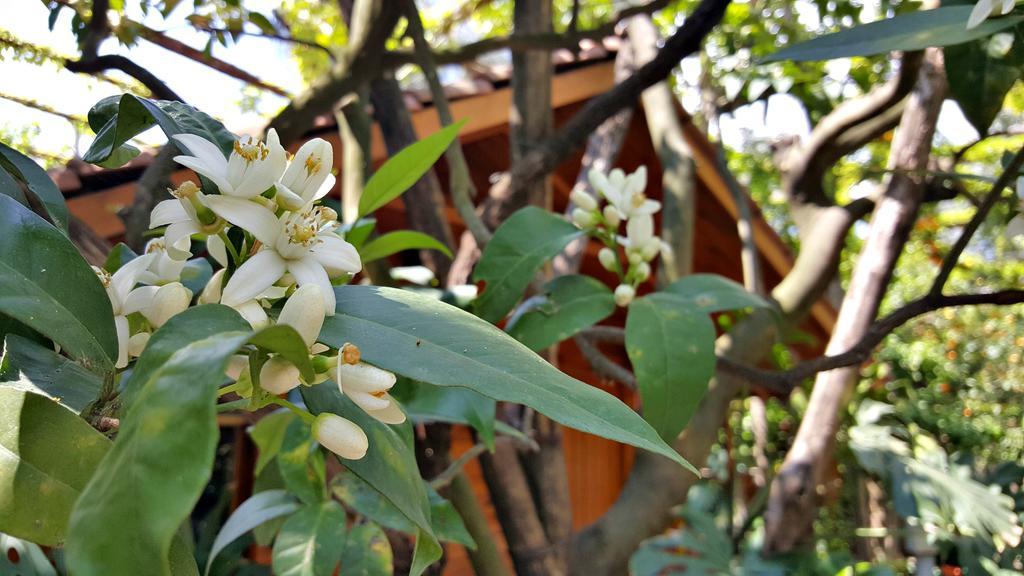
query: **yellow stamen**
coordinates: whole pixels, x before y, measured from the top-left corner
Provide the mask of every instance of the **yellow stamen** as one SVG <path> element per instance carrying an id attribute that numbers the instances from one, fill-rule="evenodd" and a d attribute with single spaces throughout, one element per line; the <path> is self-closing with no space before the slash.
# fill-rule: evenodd
<path id="1" fill-rule="evenodd" d="M 305 166 L 307 174 L 311 176 L 318 173 L 322 168 L 322 159 L 319 157 L 315 157 L 311 155 L 307 157 L 305 162 Z"/>
<path id="2" fill-rule="evenodd" d="M 342 360 L 345 364 L 354 365 L 359 363 L 361 356 L 360 350 L 356 345 L 349 343 L 345 343 L 341 349 L 341 354 Z"/>
<path id="3" fill-rule="evenodd" d="M 249 163 L 259 160 L 265 160 L 268 155 L 269 151 L 265 144 L 261 141 L 250 138 L 243 144 L 241 140 L 236 140 L 233 145 L 233 151 Z"/>
<path id="4" fill-rule="evenodd" d="M 168 189 L 171 195 L 179 199 L 188 199 L 200 192 L 200 188 L 191 181 L 185 181 L 176 189 Z"/>

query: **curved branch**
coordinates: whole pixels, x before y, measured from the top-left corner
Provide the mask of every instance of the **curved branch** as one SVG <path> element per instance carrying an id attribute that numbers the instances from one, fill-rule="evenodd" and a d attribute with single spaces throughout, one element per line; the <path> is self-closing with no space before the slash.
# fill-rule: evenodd
<path id="1" fill-rule="evenodd" d="M 184 102 L 182 98 L 155 75 L 145 68 L 124 56 L 118 55 L 104 55 L 89 59 L 83 59 L 75 61 L 69 61 L 65 62 L 65 68 L 72 72 L 90 74 L 95 74 L 111 69 L 120 70 L 142 83 L 156 98 L 164 100 L 174 100 Z"/>

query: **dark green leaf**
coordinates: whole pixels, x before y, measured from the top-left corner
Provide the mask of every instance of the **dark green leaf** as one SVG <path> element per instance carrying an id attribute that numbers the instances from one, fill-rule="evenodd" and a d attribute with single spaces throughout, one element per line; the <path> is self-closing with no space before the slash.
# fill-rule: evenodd
<path id="1" fill-rule="evenodd" d="M 669 441 L 674 440 L 689 421 L 706 391 L 715 366 L 714 344 L 716 333 L 713 323 L 707 314 L 692 308 L 686 300 L 663 293 L 657 293 L 635 300 L 629 307 L 626 328 L 626 349 L 634 370 L 643 403 L 643 416 L 663 438 Z"/>
<path id="2" fill-rule="evenodd" d="M 285 430 L 277 460 L 279 469 L 289 491 L 297 495 L 304 503 L 312 505 L 324 500 L 325 482 L 323 474 L 323 456 L 318 444 L 312 439 L 310 425 L 298 418 L 291 420 Z"/>
<path id="3" fill-rule="evenodd" d="M 66 234 L 68 233 L 68 209 L 65 203 L 63 195 L 54 182 L 44 170 L 30 159 L 12 148 L 0 143 L 0 169 L 5 171 L 26 190 L 33 195 L 35 200 L 39 203 L 51 221 Z M 6 193 L 1 187 L 0 193 Z"/>
<path id="4" fill-rule="evenodd" d="M 359 460 L 343 460 L 344 465 L 385 497 L 421 531 L 420 538 L 433 539 L 431 532 L 429 499 L 419 473 L 411 442 L 407 442 L 399 428 L 386 425 L 372 418 L 356 405 L 346 396 L 342 396 L 337 386 L 328 381 L 320 385 L 301 388 L 302 395 L 309 409 L 316 414 L 327 412 L 340 415 L 352 421 L 363 429 L 369 439 L 369 448 L 365 457 Z M 407 422 L 400 428 L 408 431 L 410 426 Z M 413 576 L 419 576 L 414 570 Z"/>
<path id="5" fill-rule="evenodd" d="M 264 34 L 271 35 L 277 34 L 277 31 L 268 18 L 259 12 L 248 12 L 249 21 L 258 27 Z"/>
<path id="6" fill-rule="evenodd" d="M 236 139 L 221 123 L 206 114 L 180 102 L 145 99 L 126 93 L 119 98 L 116 113 L 111 113 L 111 99 L 101 100 L 90 114 L 90 123 L 95 130 L 94 118 L 97 123 L 106 118 L 105 124 L 97 131 L 95 140 L 83 157 L 84 161 L 96 164 L 107 162 L 127 141 L 151 127 L 158 125 L 168 137 L 181 133 L 195 134 L 215 143 L 227 154 Z"/>
<path id="7" fill-rule="evenodd" d="M 79 414 L 97 398 L 104 382 L 99 376 L 61 355 L 28 339 L 13 334 L 7 336 L 4 343 L 4 354 L 0 368 L 0 386 L 12 387 L 46 396 Z"/>
<path id="8" fill-rule="evenodd" d="M 480 435 L 481 439 L 488 446 L 493 448 L 495 427 L 495 416 L 496 404 L 494 400 L 467 388 L 448 388 L 435 386 L 402 378 L 391 392 L 394 397 L 399 400 L 407 415 L 414 420 L 438 421 L 472 426 Z"/>
<path id="9" fill-rule="evenodd" d="M 209 479 L 215 453 L 218 433 L 215 408 L 216 388 L 224 380 L 224 371 L 232 354 L 249 339 L 249 332 L 227 332 L 194 342 L 175 353 L 142 384 L 131 411 L 122 417 L 118 437 L 76 504 L 71 520 L 67 548 L 68 567 L 79 576 L 117 574 L 171 574 L 168 557 L 172 539 L 183 521 L 187 518 Z"/>
<path id="10" fill-rule="evenodd" d="M 858 26 L 786 47 L 768 56 L 763 62 L 784 61 L 813 61 L 858 56 L 868 56 L 897 51 L 915 51 L 934 46 L 950 46 L 990 36 L 996 32 L 1010 27 L 1024 20 L 1024 15 L 1016 14 L 998 18 L 991 18 L 971 30 L 967 30 L 966 23 L 973 7 L 969 5 L 956 5 L 898 15 L 894 17 Z"/>
<path id="11" fill-rule="evenodd" d="M 109 253 L 103 267 L 106 271 L 112 274 L 122 267 L 125 264 L 139 256 L 128 246 L 122 242 L 114 246 Z"/>
<path id="12" fill-rule="evenodd" d="M 466 120 L 462 120 L 443 129 L 407 147 L 392 157 L 374 173 L 364 188 L 359 201 L 358 216 L 361 217 L 371 213 L 398 197 L 423 176 L 433 165 L 455 139 Z"/>
<path id="13" fill-rule="evenodd" d="M 611 315 L 615 309 L 614 297 L 610 289 L 598 280 L 586 276 L 572 275 L 557 278 L 545 286 L 543 292 L 545 299 L 543 303 L 518 317 L 506 329 L 509 334 L 534 351 L 541 350 L 568 338 L 580 331 L 593 325 Z"/>
<path id="14" fill-rule="evenodd" d="M 299 509 L 300 505 L 294 496 L 283 490 L 268 490 L 255 494 L 240 505 L 227 520 L 215 539 L 211 549 L 207 563 L 207 573 L 215 557 L 227 546 L 245 533 L 272 519 L 287 515 Z"/>
<path id="15" fill-rule="evenodd" d="M 295 329 L 288 325 L 278 324 L 269 327 L 255 334 L 250 343 L 272 352 L 276 353 L 298 367 L 303 378 L 311 382 L 315 377 L 315 372 L 310 357 L 309 350 L 302 338 Z"/>
<path id="16" fill-rule="evenodd" d="M 665 292 L 685 300 L 685 305 L 696 311 L 707 313 L 712 313 L 751 307 L 760 308 L 775 309 L 775 305 L 767 300 L 746 290 L 742 285 L 722 276 L 713 274 L 693 274 L 684 277 L 665 288 Z"/>
<path id="17" fill-rule="evenodd" d="M 99 279 L 67 237 L 41 218 L 8 196 L 0 195 L 0 254 L 5 255 L 0 262 L 0 311 L 57 342 L 69 354 L 91 369 L 99 371 L 110 371 L 119 351 L 110 301 Z"/>
<path id="18" fill-rule="evenodd" d="M 566 426 L 658 453 L 682 465 L 690 467 L 643 419 L 614 396 L 562 373 L 524 346 L 490 324 L 468 313 L 428 297 L 397 289 L 366 286 L 344 286 L 336 289 L 337 314 L 326 319 L 320 341 L 338 347 L 349 341 L 359 346 L 363 360 L 413 379 L 441 386 L 467 387 L 496 400 L 525 404 Z"/>
<path id="19" fill-rule="evenodd" d="M 1024 46 L 1020 46 L 1024 39 L 1018 34 L 1009 52 L 1001 57 L 991 55 L 988 49 L 990 38 L 946 48 L 944 53 L 950 92 L 973 127 L 982 135 L 987 134 L 990 126 L 1002 107 L 1006 95 L 1021 76 L 1024 65 Z"/>
<path id="20" fill-rule="evenodd" d="M 344 239 L 351 244 L 358 250 L 362 248 L 363 245 L 372 233 L 377 223 L 376 219 L 371 217 L 364 217 L 351 224 L 345 224 L 342 228 Z"/>
<path id="21" fill-rule="evenodd" d="M 340 560 L 345 547 L 346 514 L 340 505 L 332 500 L 308 505 L 298 511 L 286 521 L 278 535 L 273 548 L 273 573 L 278 576 L 330 576 Z"/>
<path id="22" fill-rule="evenodd" d="M 355 526 L 349 531 L 341 562 L 342 572 L 345 576 L 391 576 L 393 572 L 393 554 L 388 540 L 383 530 L 377 525 L 369 523 Z"/>
<path id="23" fill-rule="evenodd" d="M 0 448 L 0 482 L 3 486 L 3 495 L 0 499 L 0 531 L 47 546 L 63 545 L 71 509 L 111 444 L 106 438 L 73 413 L 44 396 L 8 387 L 0 388 Z"/>
<path id="24" fill-rule="evenodd" d="M 180 282 L 194 294 L 200 294 L 212 276 L 213 272 L 212 266 L 208 260 L 204 258 L 196 258 L 188 261 L 182 269 L 180 275 Z"/>
<path id="25" fill-rule="evenodd" d="M 280 452 L 285 433 L 290 423 L 296 418 L 295 414 L 287 410 L 283 409 L 266 416 L 261 419 L 251 428 L 249 433 L 258 450 L 258 456 L 254 472 L 256 476 L 260 474 L 268 463 L 272 461 Z"/>
<path id="26" fill-rule="evenodd" d="M 502 319 L 520 298 L 539 268 L 549 259 L 558 254 L 570 241 L 583 235 L 582 231 L 560 216 L 537 207 L 527 207 L 518 211 L 502 224 L 488 243 L 474 272 L 474 281 L 485 281 L 484 290 L 474 303 L 475 309 L 480 317 L 492 323 Z"/>
<path id="27" fill-rule="evenodd" d="M 452 254 L 449 248 L 431 236 L 423 233 L 409 230 L 402 230 L 385 234 L 368 242 L 360 251 L 361 258 L 363 263 L 372 262 L 404 250 L 417 249 L 430 249 L 437 250 L 452 258 Z"/>

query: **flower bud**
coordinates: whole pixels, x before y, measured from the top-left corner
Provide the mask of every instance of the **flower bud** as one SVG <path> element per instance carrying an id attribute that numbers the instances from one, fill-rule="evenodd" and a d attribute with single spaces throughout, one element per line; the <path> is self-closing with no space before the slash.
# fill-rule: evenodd
<path id="1" fill-rule="evenodd" d="M 225 269 L 220 269 L 213 274 L 203 289 L 198 298 L 198 304 L 206 304 L 219 303 L 221 298 L 223 279 L 225 273 Z"/>
<path id="2" fill-rule="evenodd" d="M 319 285 L 310 283 L 299 287 L 287 300 L 278 318 L 278 324 L 291 326 L 299 333 L 307 347 L 312 347 L 319 336 L 326 314 L 322 290 Z"/>
<path id="3" fill-rule="evenodd" d="M 621 219 L 617 210 L 611 205 L 606 205 L 603 210 L 603 216 L 608 225 L 613 231 L 618 229 L 618 228 L 621 223 Z"/>
<path id="4" fill-rule="evenodd" d="M 312 426 L 313 435 L 320 444 L 340 457 L 351 460 L 357 460 L 364 457 L 368 449 L 368 439 L 365 433 L 358 425 L 338 415 L 327 413 L 323 413 L 317 416 Z"/>
<path id="5" fill-rule="evenodd" d="M 127 349 L 130 356 L 137 357 L 141 355 L 149 341 L 151 334 L 147 332 L 140 332 L 130 337 L 128 341 L 128 347 Z"/>
<path id="6" fill-rule="evenodd" d="M 635 296 L 635 291 L 632 286 L 625 284 L 621 284 L 614 290 L 614 299 L 616 304 L 621 307 L 626 307 L 631 303 Z"/>
<path id="7" fill-rule="evenodd" d="M 643 260 L 648 262 L 656 258 L 660 251 L 662 246 L 661 240 L 655 237 L 648 240 L 641 249 L 641 256 Z"/>
<path id="8" fill-rule="evenodd" d="M 650 265 L 646 262 L 642 262 L 636 266 L 635 273 L 637 280 L 642 282 L 646 280 L 650 277 L 651 273 L 651 269 Z"/>
<path id="9" fill-rule="evenodd" d="M 630 248 L 627 252 L 627 257 L 630 265 L 635 266 L 640 264 L 643 260 L 642 254 L 638 251 L 634 249 Z"/>
<path id="10" fill-rule="evenodd" d="M 598 207 L 597 200 L 591 195 L 582 189 L 574 188 L 570 195 L 570 200 L 578 207 L 586 211 L 595 211 Z"/>
<path id="11" fill-rule="evenodd" d="M 595 220 L 593 212 L 585 210 L 581 208 L 575 208 L 571 215 L 573 223 L 580 228 L 588 228 L 592 226 Z"/>
<path id="12" fill-rule="evenodd" d="M 602 266 L 609 271 L 615 271 L 618 264 L 618 260 L 615 251 L 608 247 L 603 247 L 598 254 L 598 258 Z"/>
<path id="13" fill-rule="evenodd" d="M 191 302 L 192 293 L 179 282 L 173 282 L 162 286 L 156 291 L 150 304 L 140 311 L 154 328 L 158 328 L 173 316 L 185 310 Z"/>
<path id="14" fill-rule="evenodd" d="M 291 363 L 284 359 L 279 357 L 274 357 L 268 360 L 263 365 L 260 371 L 260 386 L 268 392 L 275 395 L 279 395 L 287 392 L 299 385 L 299 381 L 300 373 L 298 368 Z"/>

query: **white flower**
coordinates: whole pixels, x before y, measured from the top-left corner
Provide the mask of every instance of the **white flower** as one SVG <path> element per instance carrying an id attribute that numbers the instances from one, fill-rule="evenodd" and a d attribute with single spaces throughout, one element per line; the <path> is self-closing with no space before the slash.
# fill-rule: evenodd
<path id="1" fill-rule="evenodd" d="M 157 287 L 143 287 L 139 289 L 155 288 L 150 302 L 144 307 L 140 311 L 154 329 L 161 327 L 172 317 L 188 308 L 192 298 L 192 292 L 179 282 L 173 282 Z"/>
<path id="2" fill-rule="evenodd" d="M 181 272 L 188 261 L 172 258 L 168 252 L 163 238 L 155 238 L 147 243 L 145 253 L 156 255 L 148 269 L 140 274 L 138 280 L 144 283 L 154 285 L 161 285 L 180 281 Z"/>
<path id="3" fill-rule="evenodd" d="M 356 424 L 338 415 L 328 413 L 324 413 L 317 416 L 312 426 L 312 434 L 320 444 L 332 452 L 345 459 L 356 460 L 363 458 L 368 450 L 368 439 L 364 431 Z"/>
<path id="4" fill-rule="evenodd" d="M 256 331 L 269 325 L 269 318 L 259 300 L 263 297 L 283 296 L 283 292 L 278 296 L 274 287 L 270 287 L 258 296 L 254 298 L 232 306 L 250 325 Z M 201 293 L 198 299 L 199 304 L 221 303 L 222 296 L 223 278 L 226 270 L 220 269 L 213 274 Z"/>
<path id="5" fill-rule="evenodd" d="M 1015 0 L 1002 0 L 1002 2 L 997 2 L 997 0 L 979 0 L 975 5 L 968 19 L 966 28 L 969 30 L 978 26 L 992 15 L 1004 15 L 1010 13 L 1014 8 L 1015 4 Z"/>
<path id="6" fill-rule="evenodd" d="M 637 215 L 630 219 L 626 224 L 627 237 L 618 236 L 618 242 L 627 249 L 627 255 L 633 265 L 642 261 L 649 261 L 656 257 L 660 251 L 662 242 L 654 234 L 654 223 L 652 215 Z"/>
<path id="7" fill-rule="evenodd" d="M 387 391 L 393 387 L 396 381 L 395 375 L 390 372 L 359 361 L 352 363 L 345 361 L 346 350 L 344 346 L 339 352 L 336 377 L 341 393 L 348 396 L 361 408 L 374 418 L 386 424 L 398 424 L 405 421 L 406 416 Z"/>
<path id="8" fill-rule="evenodd" d="M 317 138 L 307 142 L 299 149 L 276 186 L 278 204 L 290 210 L 297 210 L 308 204 L 325 196 L 334 185 L 336 179 L 331 173 L 333 165 L 333 150 L 330 142 Z"/>
<path id="9" fill-rule="evenodd" d="M 285 150 L 280 144 L 276 131 L 272 128 L 268 133 L 266 143 L 247 136 L 245 140 L 236 140 L 229 158 L 226 158 L 217 145 L 199 136 L 191 134 L 180 134 L 172 136 L 176 142 L 184 147 L 193 156 L 181 155 L 174 157 L 175 161 L 191 169 L 216 184 L 222 195 L 240 198 L 253 198 L 262 194 L 273 186 L 285 170 L 287 161 Z"/>
<path id="10" fill-rule="evenodd" d="M 224 196 L 211 196 L 206 199 L 212 210 L 226 220 L 248 231 L 263 244 L 264 248 L 244 262 L 234 273 L 223 290 L 222 303 L 233 307 L 252 299 L 278 281 L 286 273 L 290 273 L 300 286 L 311 283 L 319 285 L 328 315 L 334 315 L 335 297 L 330 279 L 345 274 L 356 274 L 361 268 L 361 261 L 355 248 L 332 231 L 338 226 L 334 211 L 325 207 L 308 207 L 296 212 L 285 212 L 279 219 L 267 208 L 255 202 Z"/>
<path id="11" fill-rule="evenodd" d="M 588 178 L 591 184 L 614 208 L 621 219 L 627 219 L 635 215 L 648 215 L 656 213 L 661 207 L 659 202 L 646 198 L 644 194 L 647 178 L 646 167 L 642 166 L 628 176 L 620 169 L 614 169 L 607 176 L 596 170 L 591 170 L 588 174 Z"/>
<path id="12" fill-rule="evenodd" d="M 118 357 L 114 367 L 121 368 L 127 366 L 129 356 L 128 349 L 130 335 L 127 317 L 131 313 L 140 311 L 149 305 L 157 288 L 147 286 L 135 288 L 139 276 L 149 267 L 156 254 L 146 254 L 130 261 L 121 266 L 113 275 L 99 267 L 93 267 L 105 288 L 113 310 L 115 326 L 118 339 Z"/>
<path id="13" fill-rule="evenodd" d="M 635 296 L 635 289 L 631 286 L 627 284 L 621 284 L 614 290 L 614 299 L 616 304 L 621 307 L 626 307 L 631 303 Z"/>
<path id="14" fill-rule="evenodd" d="M 578 207 L 584 210 L 593 211 L 598 208 L 598 203 L 596 198 L 582 189 L 574 188 L 570 194 L 570 200 Z"/>
<path id="15" fill-rule="evenodd" d="M 595 216 L 593 212 L 580 208 L 574 208 L 571 214 L 571 221 L 577 226 L 581 228 L 590 228 L 595 222 Z"/>
<path id="16" fill-rule="evenodd" d="M 169 256 L 176 260 L 185 260 L 191 257 L 191 235 L 211 231 L 218 226 L 215 215 L 205 207 L 206 197 L 192 181 L 185 181 L 177 189 L 168 191 L 176 198 L 162 201 L 155 206 L 150 216 L 149 229 L 167 226 L 164 235 L 164 243 Z M 226 265 L 226 253 L 221 240 L 216 236 L 210 236 L 208 243 L 209 250 L 222 265 Z M 203 212 L 201 215 L 197 208 Z"/>
<path id="17" fill-rule="evenodd" d="M 327 349 L 316 343 L 325 318 L 325 309 L 320 287 L 314 283 L 299 287 L 287 300 L 278 318 L 278 324 L 289 325 L 297 331 L 310 351 L 322 351 Z M 260 374 L 260 386 L 272 394 L 282 394 L 296 387 L 300 382 L 300 373 L 296 366 L 279 356 L 271 357 L 262 367 Z"/>

